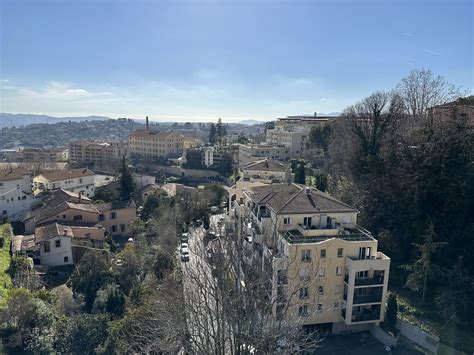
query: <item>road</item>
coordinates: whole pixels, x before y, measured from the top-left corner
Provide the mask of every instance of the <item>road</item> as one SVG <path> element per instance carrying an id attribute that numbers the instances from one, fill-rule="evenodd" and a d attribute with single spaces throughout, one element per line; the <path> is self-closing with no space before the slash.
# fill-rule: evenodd
<path id="1" fill-rule="evenodd" d="M 202 227 L 193 227 L 189 229 L 188 234 L 189 262 L 181 262 L 183 275 L 183 285 L 185 301 L 185 309 L 191 346 L 196 353 L 201 353 L 206 349 L 213 349 L 221 337 L 223 333 L 222 317 L 219 316 L 220 310 L 218 306 L 219 302 L 219 290 L 215 279 L 212 274 L 212 268 L 207 259 L 207 252 L 204 241 L 207 231 Z M 210 231 L 222 234 L 222 227 L 217 224 L 223 215 L 213 215 L 210 219 Z"/>

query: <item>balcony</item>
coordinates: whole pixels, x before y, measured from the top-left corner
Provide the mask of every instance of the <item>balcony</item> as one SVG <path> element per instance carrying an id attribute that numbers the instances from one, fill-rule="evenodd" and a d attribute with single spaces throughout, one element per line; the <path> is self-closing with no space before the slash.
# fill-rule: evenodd
<path id="1" fill-rule="evenodd" d="M 384 254 L 380 252 L 376 252 L 376 254 L 368 258 L 361 258 L 353 256 L 346 256 L 346 266 L 349 271 L 349 273 L 370 270 L 370 269 L 377 270 L 383 270 L 388 273 L 389 268 L 390 264 L 390 259 Z M 367 282 L 378 282 L 377 280 Z"/>
<path id="2" fill-rule="evenodd" d="M 353 305 L 365 304 L 372 303 L 381 303 L 382 301 L 382 288 L 377 288 L 377 291 L 368 294 L 362 295 L 358 295 L 356 293 L 353 297 Z"/>
<path id="3" fill-rule="evenodd" d="M 359 322 L 362 322 L 378 320 L 380 319 L 380 310 L 378 311 L 373 311 L 357 313 L 352 315 L 351 323 Z"/>
<path id="4" fill-rule="evenodd" d="M 333 227 L 329 226 L 326 228 L 321 228 L 318 226 L 309 226 L 302 224 L 297 224 L 297 229 L 302 235 L 306 237 L 329 236 L 334 236 L 339 234 L 340 230 L 339 228 L 331 228 Z"/>
<path id="5" fill-rule="evenodd" d="M 349 241 L 373 241 L 374 239 L 369 233 L 357 228 L 343 228 L 333 229 L 338 233 L 333 234 L 327 232 L 334 230 L 332 229 L 304 229 L 305 227 L 298 228 L 287 231 L 280 231 L 280 234 L 285 238 L 288 243 L 316 243 L 333 238 L 338 238 Z"/>
<path id="6" fill-rule="evenodd" d="M 364 278 L 356 278 L 355 281 L 355 286 L 364 286 L 379 285 L 383 285 L 384 281 L 384 276 L 382 275 L 376 275 L 376 276 Z"/>

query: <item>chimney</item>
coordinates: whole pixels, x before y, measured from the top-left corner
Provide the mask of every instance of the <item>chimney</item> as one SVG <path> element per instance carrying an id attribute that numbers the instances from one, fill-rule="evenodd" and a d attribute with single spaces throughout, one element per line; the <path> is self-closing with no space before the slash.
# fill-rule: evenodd
<path id="1" fill-rule="evenodd" d="M 146 117 L 146 130 L 148 133 L 149 129 L 149 120 L 147 115 Z"/>
<path id="2" fill-rule="evenodd" d="M 81 201 L 82 192 L 79 192 L 78 195 L 78 202 L 80 205 Z"/>
<path id="3" fill-rule="evenodd" d="M 63 232 L 64 232 L 64 236 L 67 236 L 67 229 L 64 229 Z"/>
<path id="4" fill-rule="evenodd" d="M 317 112 L 314 112 L 314 117 L 316 117 L 317 116 Z"/>
<path id="5" fill-rule="evenodd" d="M 308 197 L 309 196 L 311 195 L 311 191 L 310 187 L 307 187 L 306 185 L 305 189 L 305 193 Z"/>

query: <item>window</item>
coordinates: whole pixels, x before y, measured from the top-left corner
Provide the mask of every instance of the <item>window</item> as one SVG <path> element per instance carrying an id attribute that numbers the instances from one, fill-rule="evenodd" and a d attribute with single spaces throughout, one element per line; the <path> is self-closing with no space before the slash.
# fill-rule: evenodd
<path id="1" fill-rule="evenodd" d="M 320 253 L 320 257 L 322 258 L 326 258 L 326 249 L 321 249 Z"/>
<path id="2" fill-rule="evenodd" d="M 22 200 L 21 199 L 20 195 L 19 197 L 18 195 L 18 201 Z"/>
<path id="3" fill-rule="evenodd" d="M 339 258 L 343 257 L 343 248 L 338 248 L 337 251 L 337 257 Z"/>
<path id="4" fill-rule="evenodd" d="M 325 269 L 326 268 L 323 267 L 319 268 L 319 275 L 320 277 L 324 277 L 325 275 Z"/>
<path id="5" fill-rule="evenodd" d="M 289 217 L 284 217 L 283 222 L 284 225 L 290 225 L 291 223 L 291 218 Z"/>
<path id="6" fill-rule="evenodd" d="M 68 263 L 68 256 L 64 256 L 64 263 Z"/>
<path id="7" fill-rule="evenodd" d="M 299 298 L 301 299 L 305 299 L 309 298 L 309 288 L 307 287 L 302 287 L 304 288 L 300 288 L 299 293 Z"/>
<path id="8" fill-rule="evenodd" d="M 117 226 L 116 225 L 112 225 L 111 228 L 113 233 L 115 233 L 117 230 Z"/>
<path id="9" fill-rule="evenodd" d="M 311 227 L 312 225 L 312 218 L 310 217 L 304 217 L 304 219 L 303 224 L 308 227 Z"/>
<path id="10" fill-rule="evenodd" d="M 288 281 L 287 276 L 287 270 L 278 270 L 277 273 L 277 281 L 278 285 L 286 285 Z"/>
<path id="11" fill-rule="evenodd" d="M 76 215 L 74 216 L 73 217 L 73 221 L 81 221 L 83 219 L 82 216 L 83 215 Z"/>
<path id="12" fill-rule="evenodd" d="M 309 270 L 301 270 L 300 273 L 300 281 L 303 282 L 309 282 L 310 280 L 310 275 Z"/>
<path id="13" fill-rule="evenodd" d="M 299 316 L 302 317 L 308 316 L 308 305 L 302 305 L 304 306 L 300 306 L 298 312 Z"/>
<path id="14" fill-rule="evenodd" d="M 57 248 L 61 247 L 61 240 L 55 240 L 55 247 Z"/>
<path id="15" fill-rule="evenodd" d="M 342 273 L 342 268 L 341 266 L 337 266 L 336 269 L 336 276 L 340 276 Z"/>
<path id="16" fill-rule="evenodd" d="M 276 316 L 277 320 L 282 320 L 283 318 L 285 306 L 280 304 L 276 306 Z"/>
<path id="17" fill-rule="evenodd" d="M 125 231 L 125 224 L 120 224 L 120 230 L 123 234 Z"/>
<path id="18" fill-rule="evenodd" d="M 280 302 L 286 302 L 286 294 L 285 287 L 283 286 L 278 286 L 277 289 L 277 300 Z"/>
<path id="19" fill-rule="evenodd" d="M 79 183 L 83 183 L 83 179 L 81 177 L 79 180 Z"/>
<path id="20" fill-rule="evenodd" d="M 63 214 L 62 217 L 64 219 L 66 219 L 66 214 Z"/>
<path id="21" fill-rule="evenodd" d="M 116 219 L 116 212 L 111 212 L 111 219 Z"/>
<path id="22" fill-rule="evenodd" d="M 311 250 L 302 250 L 301 257 L 301 261 L 304 262 L 310 262 L 311 260 Z"/>
<path id="23" fill-rule="evenodd" d="M 3 215 L 7 215 L 8 214 L 7 210 L 3 210 L 2 213 Z"/>
<path id="24" fill-rule="evenodd" d="M 49 241 L 45 241 L 44 244 L 44 251 L 45 253 L 50 252 L 50 243 Z"/>
<path id="25" fill-rule="evenodd" d="M 335 285 L 335 293 L 336 295 L 341 293 L 341 285 Z"/>
<path id="26" fill-rule="evenodd" d="M 315 310 L 319 313 L 321 313 L 323 310 L 323 305 L 321 304 L 317 304 L 317 310 Z"/>
<path id="27" fill-rule="evenodd" d="M 324 286 L 320 285 L 318 288 L 318 291 L 320 295 L 323 295 L 324 293 Z"/>
<path id="28" fill-rule="evenodd" d="M 0 182 L 0 188 L 2 188 L 3 187 L 3 183 Z"/>
<path id="29" fill-rule="evenodd" d="M 22 196 L 22 200 L 26 200 L 28 198 L 25 196 L 26 195 Z"/>
<path id="30" fill-rule="evenodd" d="M 99 217 L 99 221 L 104 221 L 105 219 L 105 215 L 104 214 L 100 214 Z"/>

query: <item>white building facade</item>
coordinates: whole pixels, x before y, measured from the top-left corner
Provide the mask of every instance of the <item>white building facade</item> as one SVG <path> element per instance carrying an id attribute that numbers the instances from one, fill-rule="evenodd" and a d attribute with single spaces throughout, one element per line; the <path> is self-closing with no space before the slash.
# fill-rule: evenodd
<path id="1" fill-rule="evenodd" d="M 37 202 L 32 193 L 32 183 L 30 174 L 26 169 L 20 168 L 10 168 L 5 170 L 0 170 L 0 217 L 2 221 L 7 219 L 11 221 L 16 221 L 21 220 L 24 216 L 32 207 Z"/>

